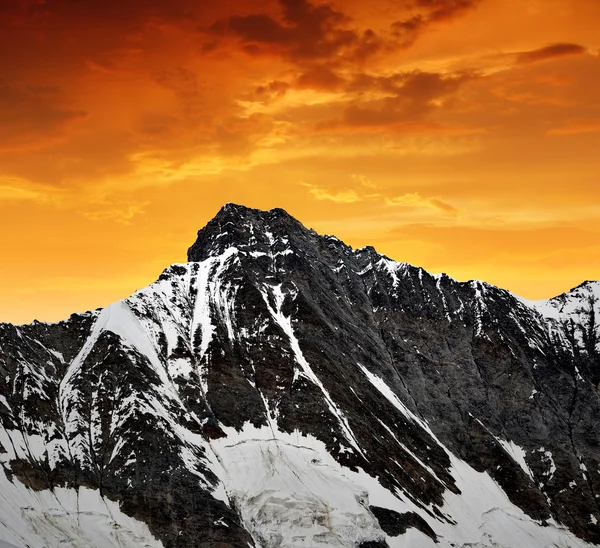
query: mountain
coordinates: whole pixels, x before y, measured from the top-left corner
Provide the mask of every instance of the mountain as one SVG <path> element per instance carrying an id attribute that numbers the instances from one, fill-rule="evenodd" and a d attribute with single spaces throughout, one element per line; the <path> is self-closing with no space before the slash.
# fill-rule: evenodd
<path id="1" fill-rule="evenodd" d="M 188 263 L 170 265 L 153 284 L 104 309 L 74 315 L 59 323 L 0 324 L 0 546 L 123 547 L 397 547 L 586 547 L 600 544 L 600 368 L 600 282 L 588 282 L 550 301 L 530 302 L 481 281 L 460 282 L 380 255 L 371 247 L 353 250 L 335 237 L 317 235 L 279 208 L 264 212 L 227 203 L 201 231 L 188 252 Z"/>

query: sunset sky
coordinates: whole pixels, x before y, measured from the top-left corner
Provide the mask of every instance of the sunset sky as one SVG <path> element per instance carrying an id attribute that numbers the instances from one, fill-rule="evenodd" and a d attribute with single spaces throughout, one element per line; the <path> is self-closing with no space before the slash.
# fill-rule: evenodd
<path id="1" fill-rule="evenodd" d="M 74 312 L 104 306 L 155 280 L 166 265 L 184 261 L 197 232 L 227 201 L 264 209 L 281 207 L 318 232 L 333 234 L 354 247 L 373 245 L 382 254 L 463 280 L 479 278 L 532 299 L 548 298 L 600 274 L 600 1 L 594 0 L 259 0 L 0 0 L 0 220 L 2 231 L 0 282 L 0 321 L 58 320 Z"/>

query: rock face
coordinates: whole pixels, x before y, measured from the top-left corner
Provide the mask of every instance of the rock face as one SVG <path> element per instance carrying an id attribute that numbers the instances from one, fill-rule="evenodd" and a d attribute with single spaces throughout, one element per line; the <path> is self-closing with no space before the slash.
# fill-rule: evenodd
<path id="1" fill-rule="evenodd" d="M 112 305 L 54 324 L 0 325 L 0 459 L 4 472 L 0 493 L 0 540 L 19 546 L 125 545 L 124 526 L 140 545 L 173 547 L 276 546 L 588 546 L 600 543 L 600 399 L 600 282 L 588 282 L 550 301 L 528 302 L 478 280 L 464 283 L 380 256 L 372 247 L 353 250 L 337 239 L 308 230 L 282 210 L 261 211 L 228 204 L 201 231 L 188 253 L 188 263 L 171 265 L 155 283 Z M 52 521 L 52 540 L 47 532 L 49 515 L 84 493 L 105 503 L 95 514 L 107 519 L 103 541 L 80 540 L 76 528 L 67 533 Z M 38 507 L 36 520 L 9 509 Z M 85 515 L 77 503 L 66 515 Z"/>

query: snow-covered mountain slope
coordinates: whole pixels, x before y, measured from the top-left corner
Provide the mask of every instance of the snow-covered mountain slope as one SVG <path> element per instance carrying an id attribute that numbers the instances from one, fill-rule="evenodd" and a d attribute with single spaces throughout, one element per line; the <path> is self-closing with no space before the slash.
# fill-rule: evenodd
<path id="1" fill-rule="evenodd" d="M 57 546 L 73 548 L 85 548 L 92 546 L 111 548 L 162 548 L 161 542 L 152 536 L 146 525 L 122 513 L 117 503 L 100 496 L 99 491 L 83 487 L 76 489 L 57 488 L 53 490 L 36 491 L 28 488 L 18 481 L 10 480 L 4 473 L 0 472 L 0 537 L 4 539 L 0 541 L 0 548 L 28 547 L 33 548 L 43 548 L 49 546 Z"/>
<path id="2" fill-rule="evenodd" d="M 57 546 L 146 544 L 169 547 L 207 546 L 506 546 L 587 546 L 600 543 L 599 350 L 597 344 L 597 282 L 590 282 L 545 303 L 529 303 L 484 282 L 461 282 L 380 256 L 371 248 L 353 250 L 332 236 L 319 236 L 281 210 L 259 211 L 229 204 L 200 232 L 185 264 L 171 265 L 153 284 L 102 310 L 74 316 L 59 324 L 0 325 L 0 460 L 6 477 L 0 500 L 0 540 L 19 546 Z M 78 510 L 77 499 L 94 500 L 88 513 Z"/>
<path id="3" fill-rule="evenodd" d="M 529 301 L 522 299 L 522 302 L 538 311 L 547 320 L 548 332 L 556 338 L 562 338 L 566 346 L 586 355 L 587 361 L 591 361 L 595 366 L 595 372 L 589 371 L 597 385 L 600 380 L 598 372 L 600 365 L 595 357 L 600 351 L 600 281 L 586 281 L 568 292 L 548 300 L 538 301 Z"/>

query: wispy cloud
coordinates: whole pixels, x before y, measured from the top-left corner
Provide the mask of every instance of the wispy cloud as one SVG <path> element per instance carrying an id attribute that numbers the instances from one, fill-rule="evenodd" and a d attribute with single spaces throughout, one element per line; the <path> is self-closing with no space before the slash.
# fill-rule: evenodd
<path id="1" fill-rule="evenodd" d="M 377 188 L 377 185 L 371 180 L 365 176 L 361 174 L 351 174 L 351 178 L 355 181 L 356 181 L 362 186 L 368 188 Z"/>
<path id="2" fill-rule="evenodd" d="M 574 135 L 600 132 L 600 120 L 596 119 L 597 120 L 571 120 L 561 127 L 553 128 L 547 131 L 547 135 Z"/>
<path id="3" fill-rule="evenodd" d="M 518 53 L 516 57 L 517 64 L 525 64 L 539 62 L 561 57 L 576 55 L 580 55 L 587 52 L 586 48 L 578 44 L 570 43 L 554 43 L 537 49 Z"/>
<path id="4" fill-rule="evenodd" d="M 318 200 L 326 200 L 341 203 L 352 203 L 380 198 L 381 194 L 372 191 L 378 188 L 375 183 L 363 175 L 354 173 L 349 176 L 352 182 L 343 187 L 327 188 L 318 185 L 307 183 L 302 183 L 302 185 L 308 188 L 311 195 Z"/>
<path id="5" fill-rule="evenodd" d="M 29 181 L 20 178 L 0 175 L 0 201 L 30 201 L 45 202 L 56 201 L 61 193 L 59 189 L 41 186 L 33 184 Z"/>
<path id="6" fill-rule="evenodd" d="M 437 196 L 423 197 L 417 192 L 407 193 L 393 197 L 386 196 L 384 191 L 378 188 L 377 184 L 362 174 L 352 174 L 350 177 L 353 182 L 344 188 L 331 189 L 312 184 L 302 183 L 309 191 L 312 196 L 318 200 L 327 200 L 338 203 L 346 204 L 367 201 L 382 203 L 390 207 L 402 207 L 418 209 L 429 209 L 445 215 L 458 216 L 461 210 Z"/>
<path id="7" fill-rule="evenodd" d="M 318 200 L 326 200 L 338 203 L 352 203 L 361 201 L 363 198 L 358 193 L 351 189 L 335 191 L 330 191 L 315 185 L 304 183 L 304 186 L 308 187 L 310 194 Z"/>
<path id="8" fill-rule="evenodd" d="M 147 202 L 125 205 L 122 207 L 107 207 L 107 208 L 84 212 L 83 216 L 92 221 L 113 220 L 120 223 L 126 224 L 130 224 L 132 219 L 137 216 L 144 213 L 148 203 Z"/>
<path id="9" fill-rule="evenodd" d="M 414 192 L 390 198 L 386 198 L 385 201 L 388 206 L 396 206 L 416 208 L 430 208 L 449 215 L 458 215 L 460 210 L 447 202 L 438 197 L 422 197 L 418 192 Z"/>

